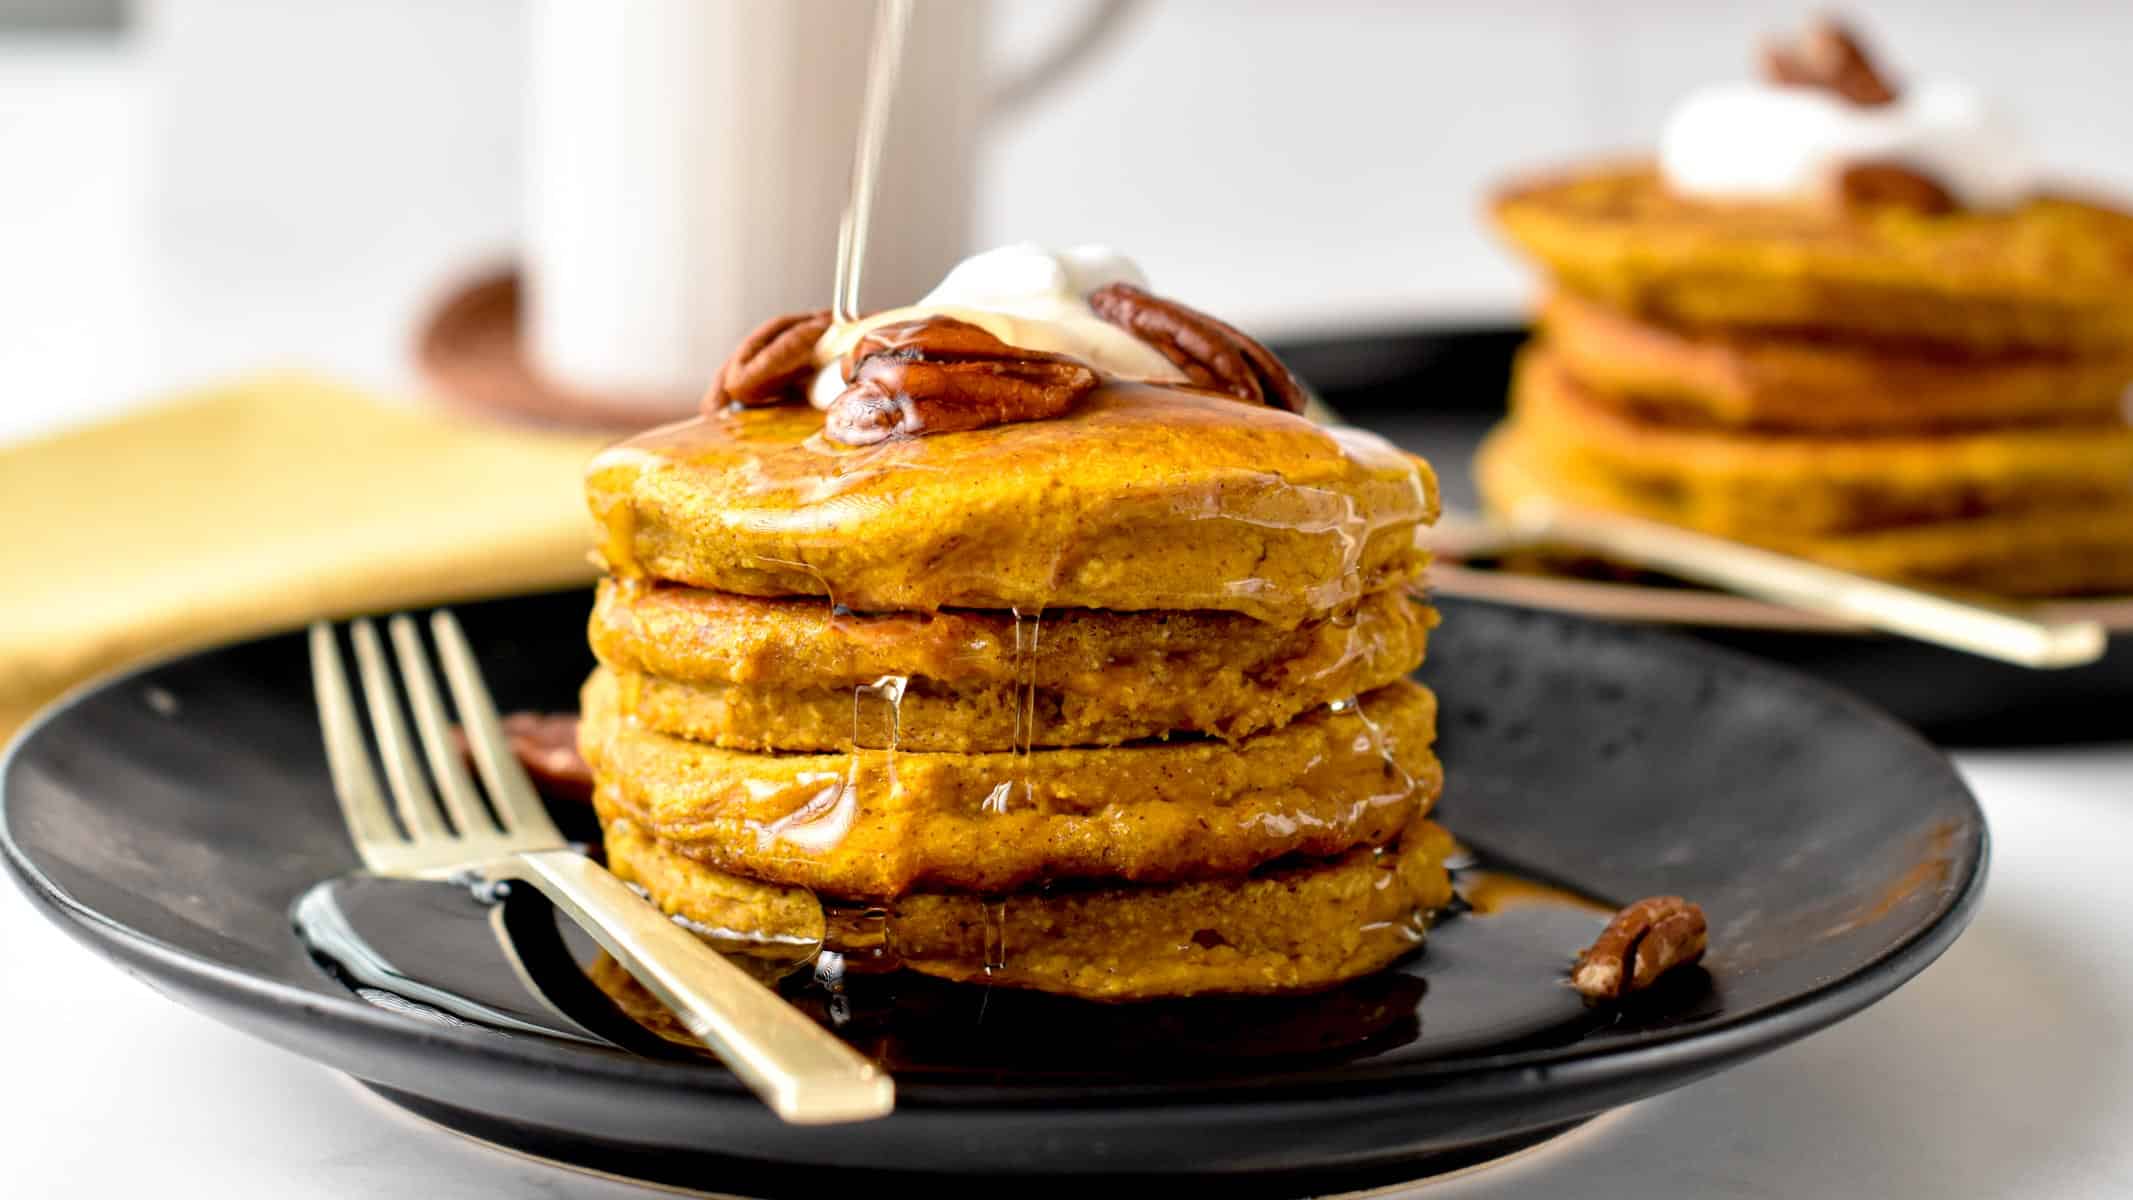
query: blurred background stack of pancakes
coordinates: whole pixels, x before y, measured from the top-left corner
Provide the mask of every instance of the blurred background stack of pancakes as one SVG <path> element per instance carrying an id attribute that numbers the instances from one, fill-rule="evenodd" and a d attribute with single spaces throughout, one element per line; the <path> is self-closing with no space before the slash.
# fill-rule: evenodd
<path id="1" fill-rule="evenodd" d="M 1487 503 L 1504 510 L 1533 495 L 1675 523 L 1881 576 L 2015 597 L 2133 591 L 2133 435 L 2122 404 L 2133 367 L 2133 216 L 2079 200 L 2039 195 L 2008 209 L 1974 210 L 1859 197 L 1816 203 L 1731 202 L 1681 196 L 1649 165 L 1605 166 L 1507 189 L 1492 207 L 1502 231 L 1550 274 L 1553 290 L 1513 376 L 1511 417 L 1485 444 L 1476 471 Z"/>

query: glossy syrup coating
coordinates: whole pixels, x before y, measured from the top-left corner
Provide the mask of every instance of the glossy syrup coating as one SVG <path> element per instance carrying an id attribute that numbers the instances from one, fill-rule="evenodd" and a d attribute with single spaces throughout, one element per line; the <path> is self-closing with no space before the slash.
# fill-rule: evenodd
<path id="1" fill-rule="evenodd" d="M 615 681 L 603 670 L 586 685 L 580 743 L 603 795 L 652 834 L 694 859 L 747 876 L 848 898 L 887 899 L 924 887 L 996 892 L 1070 879 L 1154 882 L 1237 874 L 1289 855 L 1327 856 L 1386 841 L 1434 803 L 1443 772 L 1432 751 L 1437 704 L 1427 689 L 1406 680 L 1236 743 L 1184 740 L 1105 748 L 962 754 L 875 750 L 818 754 L 763 754 L 723 749 L 648 731 L 620 717 Z"/>
<path id="2" fill-rule="evenodd" d="M 594 654 L 618 677 L 624 713 L 649 729 L 735 749 L 804 751 L 896 746 L 909 751 L 1005 751 L 1021 746 L 1103 745 L 1202 733 L 1234 740 L 1283 724 L 1307 711 L 1398 681 L 1421 663 L 1435 612 L 1402 591 L 1372 592 L 1349 614 L 1284 628 L 1232 613 L 1064 610 L 1026 615 L 969 610 L 879 614 L 840 613 L 819 599 L 763 599 L 673 585 L 632 585 L 604 582 L 589 627 Z"/>
<path id="3" fill-rule="evenodd" d="M 618 579 L 655 578 L 751 596 L 819 596 L 855 610 L 927 612 L 956 607 L 1030 613 L 1064 608 L 1218 610 L 1289 626 L 1341 612 L 1365 595 L 1417 577 L 1427 559 L 1415 536 L 1438 512 L 1436 483 L 1426 464 L 1365 432 L 1326 430 L 1298 416 L 1183 387 L 1112 383 L 1095 391 L 1064 418 L 841 448 L 822 436 L 820 413 L 797 405 L 721 413 L 652 431 L 603 452 L 588 469 L 588 499 L 603 531 L 602 554 Z"/>

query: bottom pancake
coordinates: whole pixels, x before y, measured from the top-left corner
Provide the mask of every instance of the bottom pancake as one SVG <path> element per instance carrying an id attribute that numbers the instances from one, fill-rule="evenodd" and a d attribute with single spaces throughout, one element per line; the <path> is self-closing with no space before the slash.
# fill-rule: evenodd
<path id="1" fill-rule="evenodd" d="M 610 870 L 644 889 L 661 908 L 725 942 L 759 941 L 777 948 L 816 939 L 856 968 L 906 969 L 954 981 L 978 982 L 1109 1001 L 1206 994 L 1272 994 L 1320 990 L 1377 971 L 1422 943 L 1429 913 L 1448 904 L 1453 893 L 1445 863 L 1454 848 L 1448 832 L 1419 819 L 1395 843 L 1326 860 L 1284 860 L 1242 877 L 1151 886 L 1057 886 L 999 896 L 938 892 L 914 892 L 883 906 L 821 906 L 803 889 L 761 883 L 706 867 L 656 839 L 604 797 L 598 799 Z"/>
<path id="2" fill-rule="evenodd" d="M 1928 522 L 1834 535 L 1800 536 L 1728 530 L 1713 532 L 1862 574 L 2017 598 L 2090 595 L 2133 591 L 2133 502 L 2054 510 L 2041 510 Z M 1536 497 L 1695 527 L 1688 514 L 1662 497 L 1628 486 L 1536 445 L 1515 425 L 1498 429 L 1484 444 L 1475 462 L 1476 482 L 1488 507 L 1507 513 L 1528 497 Z"/>

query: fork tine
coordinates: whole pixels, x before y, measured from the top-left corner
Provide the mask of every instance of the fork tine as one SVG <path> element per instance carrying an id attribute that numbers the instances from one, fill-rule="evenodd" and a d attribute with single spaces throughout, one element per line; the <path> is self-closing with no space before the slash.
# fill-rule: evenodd
<path id="1" fill-rule="evenodd" d="M 561 839 L 524 770 L 513 753 L 475 659 L 461 629 L 449 611 L 441 609 L 432 614 L 431 628 L 455 705 L 499 821 L 509 832 Z"/>
<path id="2" fill-rule="evenodd" d="M 352 842 L 367 866 L 378 867 L 379 851 L 402 844 L 402 836 L 393 823 L 365 749 L 363 731 L 331 625 L 320 621 L 310 626 L 309 637 L 314 688 L 331 778 Z"/>
<path id="3" fill-rule="evenodd" d="M 400 711 L 398 691 L 386 666 L 375 627 L 369 619 L 356 621 L 352 627 L 357 663 L 373 731 L 396 808 L 410 840 L 419 843 L 429 838 L 450 836 L 434 796 L 415 757 L 412 742 Z"/>
<path id="4" fill-rule="evenodd" d="M 431 771 L 454 825 L 462 836 L 497 832 L 497 825 L 476 788 L 463 759 L 451 740 L 450 725 L 427 654 L 412 619 L 404 614 L 393 617 L 388 627 L 403 682 L 407 689 L 416 724 Z"/>

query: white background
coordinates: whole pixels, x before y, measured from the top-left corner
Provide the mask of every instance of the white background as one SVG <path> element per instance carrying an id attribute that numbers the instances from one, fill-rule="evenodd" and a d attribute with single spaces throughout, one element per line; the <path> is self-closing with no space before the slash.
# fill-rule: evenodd
<path id="1" fill-rule="evenodd" d="M 130 44 L 0 41 L 0 443 L 121 409 L 182 385 L 262 365 L 311 364 L 386 386 L 405 384 L 405 338 L 420 307 L 460 270 L 507 255 L 516 229 L 521 11 L 516 0 L 283 5 L 267 0 L 156 0 Z M 1515 312 L 1528 284 L 1477 221 L 1480 190 L 1507 171 L 1602 147 L 1638 145 L 1684 86 L 1741 73 L 1752 36 L 1797 14 L 1675 2 L 1638 6 L 1518 0 L 1483 6 L 1176 2 L 1149 6 L 1111 53 L 1049 104 L 994 131 L 980 183 L 980 240 L 1111 241 L 1141 256 L 1160 287 L 1269 331 L 1395 317 Z M 2133 905 L 2133 742 L 2109 749 L 1964 756 L 1995 830 L 1993 882 L 1977 924 L 1938 966 L 1868 1014 L 1755 1064 L 1638 1106 L 1522 1162 L 1430 1190 L 1445 1197 L 2125 1196 L 2133 1190 L 2133 943 L 2123 924 Z M 0 901 L 0 1195 L 608 1196 L 640 1193 L 514 1161 L 413 1125 L 319 1069 L 171 1004 L 69 943 L 17 898 Z M 2022 117 L 2049 161 L 2133 190 L 2133 6 L 2073 3 L 1979 12 L 1917 3 L 1875 6 L 1871 22 L 1896 60 L 1990 85 Z M 1002 56 L 1028 52 L 1062 19 L 1055 6 L 1025 5 L 1003 15 Z"/>
<path id="2" fill-rule="evenodd" d="M 175 384 L 269 362 L 318 364 L 372 382 L 404 382 L 408 331 L 425 304 L 468 268 L 508 257 L 518 230 L 526 7 L 518 0 L 375 0 L 291 5 L 274 0 L 142 0 L 137 34 L 122 52 L 0 40 L 0 357 L 17 387 L 0 396 L 0 438 L 56 413 L 101 411 Z M 1484 4 L 1147 0 L 1086 69 L 991 131 L 980 167 L 976 243 L 1108 241 L 1141 258 L 1157 286 L 1263 333 L 1398 317 L 1512 314 L 1530 283 L 1480 220 L 1486 188 L 1518 171 L 1649 143 L 1671 101 L 1691 86 L 1745 75 L 1756 36 L 1797 21 L 1808 6 L 1505 0 Z M 1873 5 L 1862 21 L 1898 70 L 1959 76 L 2001 99 L 2053 168 L 2133 194 L 2133 5 L 2095 0 L 1982 7 L 1913 0 Z M 1000 62 L 1025 60 L 1078 10 L 1077 3 L 996 4 Z"/>

